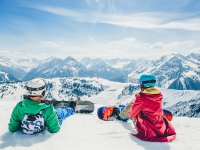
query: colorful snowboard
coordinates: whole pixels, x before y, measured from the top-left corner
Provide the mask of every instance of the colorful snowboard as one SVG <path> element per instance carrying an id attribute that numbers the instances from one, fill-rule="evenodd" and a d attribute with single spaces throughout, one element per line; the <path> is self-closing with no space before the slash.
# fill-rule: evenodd
<path id="1" fill-rule="evenodd" d="M 105 121 L 121 120 L 123 121 L 123 120 L 120 116 L 120 112 L 123 112 L 121 111 L 125 108 L 124 107 L 108 106 L 104 106 L 100 107 L 97 111 L 97 114 L 100 120 L 101 119 Z M 163 109 L 163 113 L 164 115 L 167 119 L 167 120 L 171 121 L 173 118 L 173 116 L 171 112 L 165 109 Z M 125 120 L 127 120 L 126 118 Z"/>
<path id="2" fill-rule="evenodd" d="M 47 104 L 51 104 L 55 107 L 53 108 L 62 108 L 71 107 L 75 109 L 75 112 L 80 113 L 92 113 L 94 111 L 95 107 L 94 103 L 93 103 L 89 101 L 80 101 L 82 100 L 74 101 L 63 101 L 51 100 L 53 101 L 47 100 L 43 100 L 42 102 Z"/>
<path id="3" fill-rule="evenodd" d="M 101 119 L 105 121 L 109 121 L 120 120 L 124 122 L 126 122 L 130 119 L 128 117 L 122 118 L 120 115 L 120 114 L 125 107 L 125 105 L 119 105 L 118 107 L 114 106 L 104 106 L 100 107 L 97 111 L 97 115 L 99 119 Z"/>

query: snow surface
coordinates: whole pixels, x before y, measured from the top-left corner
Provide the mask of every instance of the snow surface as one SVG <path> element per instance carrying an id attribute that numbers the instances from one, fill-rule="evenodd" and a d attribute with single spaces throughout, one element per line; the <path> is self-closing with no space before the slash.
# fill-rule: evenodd
<path id="1" fill-rule="evenodd" d="M 136 133 L 133 125 L 131 121 L 124 123 L 119 121 L 107 122 L 98 119 L 96 115 L 96 111 L 92 114 L 76 114 L 68 118 L 64 121 L 60 131 L 56 134 L 52 134 L 47 131 L 33 136 L 23 134 L 20 132 L 12 133 L 8 132 L 7 126 L 12 109 L 15 105 L 17 101 L 0 101 L 0 112 L 1 116 L 0 133 L 0 149 L 19 150 L 27 149 L 32 150 L 42 150 L 46 149 L 51 150 L 94 150 L 110 149 L 119 150 L 157 150 L 155 149 L 164 150 L 199 150 L 200 130 L 200 118 L 193 118 L 175 117 L 172 123 L 176 129 L 177 135 L 176 140 L 170 143 L 157 143 L 147 142 L 141 141 L 130 135 L 130 133 Z M 101 105 L 97 105 L 98 108 Z"/>
<path id="2" fill-rule="evenodd" d="M 128 85 L 124 83 L 112 82 L 107 80 L 94 78 L 84 78 L 87 80 L 96 81 L 104 85 L 106 90 L 96 95 L 89 97 L 85 96 L 80 99 L 89 100 L 95 103 L 96 109 L 92 114 L 76 114 L 68 118 L 64 121 L 60 131 L 56 134 L 52 134 L 47 131 L 36 135 L 26 135 L 20 132 L 12 133 L 8 132 L 8 124 L 12 110 L 18 101 L 19 94 L 25 92 L 21 86 L 17 87 L 18 91 L 10 91 L 6 97 L 0 101 L 0 112 L 1 116 L 0 131 L 0 149 L 19 150 L 27 149 L 32 150 L 42 150 L 46 149 L 51 150 L 100 150 L 104 149 L 125 150 L 191 150 L 199 150 L 200 132 L 200 118 L 174 117 L 172 123 L 175 128 L 177 133 L 177 137 L 175 141 L 168 143 L 155 143 L 142 141 L 132 136 L 131 133 L 136 133 L 133 123 L 130 121 L 126 123 L 120 122 L 121 121 L 106 122 L 99 119 L 96 114 L 97 109 L 101 106 L 114 105 L 130 102 L 135 96 L 129 95 L 117 100 L 117 99 L 122 90 Z M 199 91 L 182 91 L 165 89 L 161 89 L 164 96 L 164 101 L 169 102 L 165 105 L 169 106 L 181 100 L 186 100 L 194 97 L 199 96 Z M 9 95 L 10 92 L 14 92 L 16 96 Z M 53 79 L 57 84 L 59 79 Z M 56 87 L 56 89 L 60 86 Z"/>

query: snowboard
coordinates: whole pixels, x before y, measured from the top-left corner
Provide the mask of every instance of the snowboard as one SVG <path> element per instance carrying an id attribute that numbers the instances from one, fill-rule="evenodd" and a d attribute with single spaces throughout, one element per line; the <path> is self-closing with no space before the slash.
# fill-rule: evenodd
<path id="1" fill-rule="evenodd" d="M 120 114 L 122 111 L 123 110 L 125 109 L 125 105 L 119 105 L 118 107 L 116 106 L 103 106 L 99 108 L 98 107 L 97 114 L 98 118 L 105 121 L 110 121 L 119 120 L 125 122 L 126 122 L 131 118 L 127 117 L 121 117 Z"/>
<path id="2" fill-rule="evenodd" d="M 173 117 L 172 113 L 168 110 L 164 109 L 163 108 L 163 113 L 166 118 L 168 121 L 172 121 Z"/>
<path id="3" fill-rule="evenodd" d="M 121 120 L 122 120 L 119 116 L 120 112 L 121 112 L 124 110 L 119 108 L 118 109 L 121 111 L 117 113 L 119 114 L 116 115 L 115 110 L 112 114 L 111 112 L 109 118 L 113 118 L 112 119 L 104 120 L 103 117 L 104 116 L 99 116 L 98 114 L 99 119 L 103 119 L 102 120 L 106 121 Z M 168 110 L 164 109 L 163 110 L 163 114 L 168 121 L 172 121 L 173 117 L 172 113 Z M 104 109 L 110 107 L 112 107 L 116 109 L 117 107 L 115 106 L 103 106 L 99 108 L 98 108 L 97 112 L 99 112 L 103 109 L 102 108 Z M 114 118 L 116 119 L 113 119 Z"/>
<path id="4" fill-rule="evenodd" d="M 63 108 L 70 107 L 74 108 L 75 112 L 78 113 L 92 113 L 94 111 L 95 107 L 94 103 L 93 103 L 90 101 L 84 101 L 80 100 L 74 101 L 66 101 L 50 100 L 43 100 L 42 102 L 47 104 L 51 104 L 55 107 L 53 108 Z"/>

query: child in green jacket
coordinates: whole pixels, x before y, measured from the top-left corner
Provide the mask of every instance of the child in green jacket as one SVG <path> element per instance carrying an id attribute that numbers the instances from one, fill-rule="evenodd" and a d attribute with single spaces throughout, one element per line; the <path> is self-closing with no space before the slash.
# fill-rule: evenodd
<path id="1" fill-rule="evenodd" d="M 24 99 L 16 105 L 12 113 L 8 127 L 10 132 L 15 132 L 21 129 L 24 133 L 29 134 L 34 134 L 42 131 L 47 127 L 48 131 L 51 133 L 55 133 L 59 131 L 62 120 L 71 115 L 74 114 L 74 109 L 70 107 L 68 107 L 64 109 L 54 109 L 53 105 L 48 105 L 44 103 L 41 103 L 42 100 L 45 94 L 46 87 L 46 83 L 45 80 L 38 78 L 29 81 L 26 86 L 27 92 Z"/>

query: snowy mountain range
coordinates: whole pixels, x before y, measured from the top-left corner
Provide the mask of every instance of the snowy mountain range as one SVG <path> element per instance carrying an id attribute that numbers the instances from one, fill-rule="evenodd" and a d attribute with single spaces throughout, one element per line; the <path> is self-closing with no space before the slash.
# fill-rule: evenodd
<path id="1" fill-rule="evenodd" d="M 108 64 L 103 60 L 101 59 L 97 59 L 85 58 L 81 60 L 81 63 L 87 67 L 87 68 L 93 75 L 94 76 L 110 80 L 114 80 L 114 81 L 118 80 L 119 81 L 118 79 L 123 76 L 123 72 L 118 68 L 115 68 Z"/>
<path id="2" fill-rule="evenodd" d="M 164 56 L 159 59 L 155 60 L 146 60 L 141 58 L 136 60 L 124 59 L 107 59 L 105 60 L 97 58 L 96 59 L 88 58 L 83 58 L 82 60 L 78 61 L 72 57 L 68 57 L 64 59 L 56 58 L 50 58 L 45 60 L 27 59 L 17 59 L 15 60 L 4 57 L 0 57 L 0 64 L 1 78 L 0 82 L 4 82 L 29 80 L 36 77 L 50 78 L 63 77 L 98 77 L 106 79 L 113 81 L 122 82 L 130 82 L 137 83 L 140 75 L 144 73 L 152 73 L 157 77 L 158 81 L 158 86 L 160 87 L 172 89 L 200 90 L 200 54 L 192 53 L 189 56 L 185 56 L 178 54 L 173 54 L 168 56 Z M 5 74 L 7 75 L 5 79 Z"/>
<path id="3" fill-rule="evenodd" d="M 188 55 L 187 58 L 192 61 L 199 64 L 200 62 L 200 54 L 194 53 L 192 53 Z"/>
<path id="4" fill-rule="evenodd" d="M 12 75 L 5 72 L 1 72 L 0 70 L 0 83 L 10 82 L 14 82 L 18 80 L 13 76 Z"/>
<path id="5" fill-rule="evenodd" d="M 87 70 L 85 66 L 84 66 L 73 58 L 71 57 L 67 57 L 67 58 L 63 60 L 58 58 L 55 58 L 49 59 L 45 61 L 41 64 L 27 73 L 23 80 L 29 80 L 36 77 L 48 78 L 63 77 L 89 77 L 92 75 L 90 71 Z"/>
<path id="6" fill-rule="evenodd" d="M 168 56 L 164 56 L 157 60 L 148 61 L 148 62 L 138 68 L 128 75 L 128 81 L 134 83 L 138 82 L 138 79 L 141 74 L 145 73 L 149 73 L 154 74 L 157 78 L 158 82 L 157 82 L 159 87 L 167 88 L 172 89 L 176 89 L 183 90 L 181 89 L 194 90 L 200 90 L 200 66 L 199 57 L 198 53 L 197 55 L 192 54 L 186 57 L 183 56 L 179 54 L 175 54 Z"/>
<path id="7" fill-rule="evenodd" d="M 32 69 L 36 67 L 41 63 L 44 61 L 33 58 L 28 59 L 26 58 L 19 58 L 15 60 L 17 61 L 15 62 L 17 62 L 19 67 L 27 73 Z"/>
<path id="8" fill-rule="evenodd" d="M 13 81 L 21 79 L 25 74 L 25 72 L 19 65 L 16 61 L 6 57 L 0 56 L 0 70 L 1 74 L 7 74 L 7 77 L 6 82 L 9 81 Z M 2 79 L 1 81 L 3 81 Z"/>

